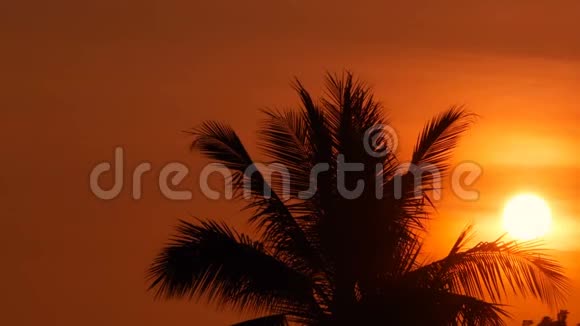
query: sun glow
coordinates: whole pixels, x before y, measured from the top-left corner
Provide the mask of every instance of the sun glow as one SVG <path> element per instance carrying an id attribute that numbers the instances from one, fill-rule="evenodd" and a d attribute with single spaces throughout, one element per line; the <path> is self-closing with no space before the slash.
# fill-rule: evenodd
<path id="1" fill-rule="evenodd" d="M 521 240 L 528 240 L 538 238 L 544 236 L 550 229 L 552 220 L 550 207 L 544 199 L 536 195 L 530 194 L 521 194 L 509 199 L 505 205 L 503 213 L 503 224 L 504 228 L 513 238 Z"/>

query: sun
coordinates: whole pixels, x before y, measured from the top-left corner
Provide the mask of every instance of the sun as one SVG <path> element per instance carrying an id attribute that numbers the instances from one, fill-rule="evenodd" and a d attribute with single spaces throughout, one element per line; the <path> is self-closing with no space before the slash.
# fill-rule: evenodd
<path id="1" fill-rule="evenodd" d="M 532 194 L 520 194 L 509 199 L 505 205 L 503 212 L 503 224 L 504 228 L 513 238 L 521 240 L 530 240 L 544 236 L 550 229 L 552 220 L 550 207 L 544 199 L 539 196 Z"/>

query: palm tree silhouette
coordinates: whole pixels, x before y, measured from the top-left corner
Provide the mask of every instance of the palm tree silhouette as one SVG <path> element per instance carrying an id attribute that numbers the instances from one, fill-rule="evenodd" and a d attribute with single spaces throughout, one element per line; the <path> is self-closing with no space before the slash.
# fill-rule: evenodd
<path id="1" fill-rule="evenodd" d="M 247 174 L 254 162 L 237 135 L 227 124 L 207 121 L 194 131 L 193 148 L 232 171 L 231 182 L 239 198 L 245 190 L 253 194 L 247 208 L 252 214 L 248 221 L 257 229 L 256 239 L 236 231 L 224 223 L 212 220 L 180 221 L 176 234 L 155 259 L 149 270 L 150 288 L 159 296 L 170 298 L 176 297 L 207 298 L 211 303 L 264 316 L 237 325 L 285 325 L 289 322 L 308 325 L 456 325 L 503 325 L 502 318 L 507 315 L 500 302 L 509 292 L 533 296 L 550 305 L 559 304 L 567 289 L 568 282 L 560 265 L 542 253 L 536 242 L 482 242 L 471 248 L 465 247 L 473 234 L 470 227 L 461 233 L 447 256 L 437 261 L 425 262 L 422 242 L 426 234 L 425 223 L 431 216 L 434 208 L 428 193 L 437 186 L 433 175 L 424 175 L 418 182 L 410 169 L 402 171 L 396 153 L 370 156 L 362 141 L 368 129 L 377 131 L 373 149 L 385 148 L 389 135 L 378 126 L 386 124 L 380 103 L 374 99 L 371 89 L 348 73 L 328 76 L 325 97 L 316 103 L 298 80 L 294 85 L 301 101 L 301 111 L 264 110 L 266 117 L 260 134 L 260 147 L 271 160 L 287 168 L 291 176 L 289 198 L 282 197 L 284 183 L 277 179 L 268 181 L 262 172 Z M 449 169 L 448 160 L 461 135 L 473 123 L 474 115 L 454 106 L 430 121 L 419 136 L 410 161 L 414 167 L 435 167 L 444 174 Z M 355 189 L 358 180 L 364 180 L 365 188 L 361 195 L 353 199 L 344 198 L 336 188 L 342 169 L 337 162 L 340 154 L 346 162 L 363 163 L 364 171 L 350 172 L 342 178 L 347 189 Z M 328 163 L 328 171 L 317 176 L 316 191 L 306 198 L 300 194 L 308 189 L 314 178 L 309 172 L 320 163 Z"/>

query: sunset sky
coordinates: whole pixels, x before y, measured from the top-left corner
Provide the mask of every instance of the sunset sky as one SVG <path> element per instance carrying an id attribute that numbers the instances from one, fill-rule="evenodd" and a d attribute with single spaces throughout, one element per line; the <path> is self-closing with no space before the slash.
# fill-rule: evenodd
<path id="1" fill-rule="evenodd" d="M 322 95 L 323 73 L 350 70 L 373 86 L 401 140 L 401 157 L 408 156 L 425 121 L 453 104 L 462 105 L 481 116 L 454 155 L 454 162 L 473 161 L 483 167 L 483 175 L 473 187 L 481 193 L 478 201 L 464 202 L 445 191 L 426 243 L 434 259 L 447 253 L 461 229 L 468 223 L 475 223 L 479 240 L 494 240 L 503 233 L 500 214 L 507 199 L 518 193 L 533 192 L 543 197 L 552 208 L 553 227 L 544 240 L 566 268 L 574 287 L 567 306 L 572 324 L 580 323 L 580 128 L 580 1 L 422 1 L 418 2 L 286 0 L 208 1 L 96 1 L 92 4 L 72 0 L 16 1 L 0 3 L 0 135 L 3 153 L 0 162 L 0 203 L 3 207 L 0 228 L 2 267 L 0 271 L 0 325 L 223 325 L 239 320 L 238 313 L 216 311 L 212 305 L 183 301 L 157 301 L 146 291 L 145 270 L 179 219 L 193 216 L 222 218 L 243 228 L 244 216 L 238 204 L 207 200 L 200 194 L 197 176 L 205 161 L 188 150 L 190 138 L 182 132 L 209 118 L 232 123 L 253 153 L 261 107 L 295 107 L 299 102 L 289 85 L 295 75 L 316 95 Z M 95 197 L 89 189 L 89 172 L 101 161 L 112 161 L 116 145 L 125 148 L 125 186 L 120 197 L 106 202 Z M 181 187 L 194 191 L 194 200 L 182 202 L 163 199 L 155 179 L 164 164 L 175 161 L 188 164 L 191 174 Z M 530 299 L 508 298 L 514 318 L 510 325 L 521 325 L 521 319 L 540 320 L 543 315 L 557 313 Z M 131 174 L 137 163 L 148 161 L 154 169 L 144 176 L 143 199 L 131 199 Z"/>

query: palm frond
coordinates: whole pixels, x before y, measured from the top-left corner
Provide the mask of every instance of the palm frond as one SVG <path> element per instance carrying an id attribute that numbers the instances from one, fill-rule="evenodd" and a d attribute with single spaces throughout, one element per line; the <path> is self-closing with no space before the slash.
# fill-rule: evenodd
<path id="1" fill-rule="evenodd" d="M 381 290 L 363 298 L 354 308 L 362 325 L 435 325 L 454 326 L 458 325 L 475 326 L 505 326 L 504 318 L 510 317 L 502 305 L 487 302 L 475 298 L 438 289 L 417 287 L 417 284 L 408 284 L 398 281 L 387 284 Z"/>
<path id="2" fill-rule="evenodd" d="M 515 295 L 532 296 L 551 306 L 563 303 L 569 288 L 569 280 L 564 274 L 564 267 L 543 252 L 538 241 L 531 241 L 519 243 L 515 241 L 503 242 L 501 238 L 492 242 L 482 242 L 470 249 L 464 250 L 465 239 L 469 236 L 469 232 L 463 232 L 448 256 L 441 260 L 420 268 L 412 273 L 425 279 L 433 286 L 447 288 L 453 292 L 476 297 L 482 299 L 488 297 L 495 302 L 499 302 L 503 296 L 507 295 L 509 288 Z"/>
<path id="3" fill-rule="evenodd" d="M 472 124 L 476 116 L 466 111 L 460 107 L 451 107 L 450 109 L 440 114 L 433 119 L 425 126 L 416 143 L 412 157 L 411 163 L 415 165 L 426 164 L 436 166 L 441 171 L 446 170 L 448 161 L 451 155 L 453 150 L 457 145 L 460 137 Z"/>
<path id="4" fill-rule="evenodd" d="M 284 259 L 306 267 L 308 262 L 314 266 L 320 266 L 316 250 L 311 246 L 303 230 L 288 208 L 264 178 L 260 171 L 251 168 L 256 166 L 232 127 L 224 124 L 210 121 L 204 123 L 192 132 L 195 137 L 191 148 L 198 149 L 209 158 L 225 165 L 233 174 L 231 182 L 237 191 L 250 190 L 252 194 L 252 202 L 246 207 L 253 209 L 255 214 L 249 220 L 263 231 L 264 241 L 270 243 Z M 251 176 L 247 175 L 248 171 L 254 172 Z M 266 197 L 268 190 L 271 195 Z M 250 189 L 245 188 L 249 183 Z"/>
<path id="5" fill-rule="evenodd" d="M 372 89 L 367 85 L 359 80 L 355 80 L 351 72 L 346 71 L 341 75 L 326 74 L 326 97 L 322 99 L 322 104 L 328 114 L 328 121 L 335 139 L 335 144 L 337 151 L 345 155 L 349 156 L 347 149 L 348 147 L 356 144 L 362 147 L 363 136 L 365 132 L 372 128 L 385 124 L 385 116 L 383 112 L 381 103 L 375 100 L 372 94 Z"/>
<path id="6" fill-rule="evenodd" d="M 491 303 L 471 297 L 467 296 L 450 293 L 446 293 L 441 296 L 440 308 L 442 309 L 438 310 L 444 314 L 448 314 L 450 318 L 447 321 L 447 325 L 491 326 L 502 326 L 506 325 L 504 319 L 510 317 L 501 305 Z"/>
<path id="7" fill-rule="evenodd" d="M 425 221 L 429 216 L 428 208 L 433 207 L 433 203 L 427 193 L 440 190 L 441 180 L 445 175 L 448 169 L 449 159 L 453 150 L 457 145 L 460 137 L 472 124 L 475 116 L 459 107 L 453 107 L 439 115 L 427 123 L 419 137 L 415 146 L 411 161 L 406 171 L 398 171 L 389 178 L 385 178 L 386 201 L 393 201 L 387 206 L 396 211 L 389 216 L 397 216 L 412 229 L 424 230 Z"/>
<path id="8" fill-rule="evenodd" d="M 381 203 L 377 198 L 375 191 L 377 184 L 383 185 L 381 176 L 385 173 L 389 174 L 396 162 L 391 151 L 380 157 L 369 154 L 365 137 L 366 133 L 375 130 L 374 136 L 384 140 L 388 138 L 383 127 L 386 124 L 381 104 L 373 98 L 371 88 L 354 78 L 350 72 L 346 72 L 341 75 L 328 74 L 326 80 L 326 96 L 321 101 L 332 137 L 333 150 L 336 159 L 340 158 L 343 162 L 361 164 L 363 171 L 356 172 L 350 171 L 345 174 L 340 186 L 334 191 L 332 199 L 324 200 L 321 203 L 323 210 L 319 225 L 324 245 L 335 259 L 347 261 L 352 259 L 352 265 L 360 266 L 361 269 L 370 268 L 374 270 L 378 264 L 383 264 L 376 259 L 383 256 L 367 254 L 374 251 L 387 236 L 379 233 L 389 228 L 388 221 L 380 210 Z M 361 195 L 354 199 L 345 197 L 341 190 L 349 190 L 357 188 L 362 180 L 365 188 Z M 337 166 L 333 173 L 336 181 L 342 172 L 337 170 L 341 166 Z M 377 171 L 377 164 L 384 165 Z"/>
<path id="9" fill-rule="evenodd" d="M 263 243 L 251 240 L 247 235 L 240 234 L 223 224 L 211 221 L 201 221 L 197 224 L 181 221 L 177 228 L 177 233 L 156 258 L 149 269 L 150 289 L 155 291 L 156 295 L 168 298 L 177 297 L 187 297 L 199 299 L 204 296 L 211 302 L 221 306 L 227 305 L 242 310 L 267 311 L 303 316 L 316 310 L 316 305 L 312 296 L 313 290 L 311 279 L 288 266 L 271 255 Z"/>
<path id="10" fill-rule="evenodd" d="M 292 197 L 297 198 L 299 192 L 308 190 L 310 183 L 311 158 L 312 152 L 309 145 L 307 137 L 307 127 L 302 115 L 293 111 L 285 111 L 263 110 L 267 116 L 260 131 L 260 136 L 259 146 L 264 153 L 272 159 L 274 163 L 282 164 L 288 171 L 291 177 L 290 182 L 289 189 L 281 189 L 284 184 L 273 185 L 275 190 L 279 191 L 289 191 Z"/>
<path id="11" fill-rule="evenodd" d="M 331 163 L 335 160 L 332 155 L 333 147 L 333 141 L 330 129 L 328 123 L 327 115 L 316 105 L 308 92 L 300 82 L 300 81 L 296 79 L 293 87 L 300 97 L 303 111 L 303 120 L 305 121 L 306 129 L 306 134 L 312 157 L 312 163 L 323 163 L 321 162 Z"/>
<path id="12" fill-rule="evenodd" d="M 229 169 L 236 172 L 236 180 L 233 180 L 235 185 L 240 182 L 244 172 L 253 162 L 238 136 L 230 126 L 216 121 L 206 121 L 200 127 L 193 129 L 190 133 L 195 137 L 190 146 L 192 150 L 198 150 L 207 157 L 218 163 L 224 164 Z"/>
<path id="13" fill-rule="evenodd" d="M 313 167 L 319 164 L 328 164 L 329 171 L 318 176 L 317 184 L 318 188 L 314 195 L 316 199 L 311 201 L 312 203 L 316 202 L 315 208 L 319 213 L 323 212 L 330 198 L 335 191 L 334 185 L 336 165 L 336 158 L 332 134 L 328 122 L 327 115 L 315 104 L 310 95 L 299 80 L 295 80 L 294 87 L 300 98 L 302 106 L 302 112 L 301 116 L 304 124 L 305 135 L 306 137 L 305 142 L 308 146 L 309 154 L 309 162 L 308 166 Z"/>
<path id="14" fill-rule="evenodd" d="M 324 220 L 331 215 L 332 210 L 336 203 L 336 195 L 337 191 L 336 182 L 336 154 L 333 136 L 329 125 L 327 112 L 324 112 L 313 100 L 309 93 L 300 82 L 297 78 L 292 86 L 299 95 L 302 107 L 301 117 L 304 124 L 306 137 L 305 142 L 310 152 L 308 158 L 308 164 L 305 165 L 304 170 L 308 167 L 309 172 L 314 168 L 326 168 L 325 172 L 320 173 L 316 176 L 310 176 L 309 181 L 316 186 L 311 192 L 307 193 L 305 199 L 296 205 L 291 211 L 299 211 L 307 216 L 308 224 L 303 228 L 313 247 L 317 248 L 323 260 L 328 260 L 323 250 L 320 250 L 321 246 L 320 229 L 320 222 Z M 329 263 L 325 263 L 325 270 Z"/>

